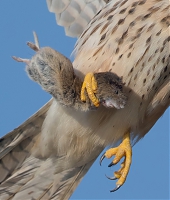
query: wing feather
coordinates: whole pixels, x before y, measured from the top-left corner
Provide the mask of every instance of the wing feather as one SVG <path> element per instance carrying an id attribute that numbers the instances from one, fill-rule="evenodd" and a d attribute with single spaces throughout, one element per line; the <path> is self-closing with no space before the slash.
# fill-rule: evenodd
<path id="1" fill-rule="evenodd" d="M 86 164 L 81 166 L 77 166 L 65 169 L 63 167 L 62 163 L 66 163 L 66 159 L 65 155 L 59 156 L 52 155 L 45 158 L 36 155 L 36 147 L 40 137 L 41 129 L 43 123 L 50 106 L 52 102 L 51 100 L 36 113 L 20 126 L 6 135 L 0 139 L 0 145 L 1 149 L 0 154 L 0 199 L 6 200 L 9 199 L 17 200 L 30 199 L 52 199 L 68 199 L 72 194 L 83 177 L 91 166 L 95 160 L 94 158 Z"/>
<path id="2" fill-rule="evenodd" d="M 45 105 L 37 112 L 20 126 L 9 133 L 0 139 L 0 190 L 1 198 L 5 199 L 10 197 L 14 195 L 19 189 L 22 185 L 26 183 L 31 177 L 33 173 L 40 164 L 40 160 L 38 160 L 34 157 L 32 157 L 32 148 L 36 145 L 37 137 L 40 133 L 42 124 L 46 116 L 46 112 L 47 112 L 52 102 L 52 100 Z M 2 198 L 4 194 L 4 198 Z"/>
<path id="3" fill-rule="evenodd" d="M 55 13 L 56 17 L 57 24 L 61 26 L 64 26 L 66 35 L 73 37 L 78 37 L 84 30 L 87 25 L 94 16 L 100 9 L 106 5 L 107 0 L 64 0 L 60 1 L 56 0 L 47 0 L 47 3 L 49 11 Z"/>

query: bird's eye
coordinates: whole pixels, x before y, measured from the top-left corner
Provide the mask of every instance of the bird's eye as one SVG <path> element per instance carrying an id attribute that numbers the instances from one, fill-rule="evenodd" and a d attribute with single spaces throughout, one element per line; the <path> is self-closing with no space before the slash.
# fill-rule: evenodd
<path id="1" fill-rule="evenodd" d="M 115 90 L 115 94 L 118 94 L 118 90 Z"/>

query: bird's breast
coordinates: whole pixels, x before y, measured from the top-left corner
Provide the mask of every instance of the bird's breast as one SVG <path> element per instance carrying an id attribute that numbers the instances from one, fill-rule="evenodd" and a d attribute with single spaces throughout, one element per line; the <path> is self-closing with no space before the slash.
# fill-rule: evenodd
<path id="1" fill-rule="evenodd" d="M 102 106 L 94 111 L 83 112 L 73 109 L 66 107 L 64 107 L 54 100 L 47 114 L 47 116 L 43 124 L 40 139 L 40 148 L 44 157 L 54 154 L 57 155 L 78 155 L 75 157 L 89 153 L 93 152 L 95 148 L 104 148 L 108 145 L 118 141 L 122 138 L 125 131 L 129 126 L 131 120 L 127 120 L 129 114 L 133 114 L 128 111 L 128 108 L 126 113 L 121 109 L 118 110 L 114 108 L 110 109 L 107 109 Z M 129 107 L 127 104 L 127 108 Z"/>

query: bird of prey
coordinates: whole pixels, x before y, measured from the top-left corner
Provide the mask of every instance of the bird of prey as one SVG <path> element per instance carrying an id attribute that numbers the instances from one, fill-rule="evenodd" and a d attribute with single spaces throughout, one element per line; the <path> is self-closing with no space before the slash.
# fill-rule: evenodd
<path id="1" fill-rule="evenodd" d="M 112 71 L 122 78 L 125 85 L 129 90 L 127 106 L 121 110 L 99 108 L 94 112 L 88 112 L 84 113 L 67 109 L 66 110 L 54 101 L 50 102 L 31 118 L 18 128 L 9 134 L 2 138 L 1 145 L 2 150 L 1 157 L 1 182 L 4 198 L 22 199 L 26 197 L 32 197 L 41 199 L 56 198 L 66 199 L 70 196 L 75 187 L 104 147 L 122 139 L 127 130 L 130 133 L 132 138 L 140 139 L 147 133 L 157 120 L 164 112 L 169 105 L 169 74 L 170 70 L 169 61 L 169 1 L 165 0 L 154 1 L 150 0 L 130 1 L 112 1 L 106 5 L 102 5 L 103 9 L 91 19 L 90 23 L 84 28 L 84 31 L 79 38 L 75 52 L 75 59 L 73 66 L 85 74 L 92 72 L 97 72 Z M 49 8 L 54 6 L 49 0 Z M 65 127 L 62 126 L 61 121 L 63 122 Z M 71 134 L 71 138 L 66 134 Z M 74 145 L 70 145 L 72 141 Z M 115 176 L 119 176 L 118 172 Z"/>

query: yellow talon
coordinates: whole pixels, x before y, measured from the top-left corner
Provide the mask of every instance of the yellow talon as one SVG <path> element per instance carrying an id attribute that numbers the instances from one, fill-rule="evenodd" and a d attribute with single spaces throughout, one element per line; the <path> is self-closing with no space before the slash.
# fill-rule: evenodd
<path id="1" fill-rule="evenodd" d="M 82 85 L 81 92 L 81 99 L 82 101 L 86 101 L 85 90 L 86 88 L 87 92 L 87 93 L 89 97 L 93 104 L 97 107 L 99 106 L 99 101 L 94 94 L 96 93 L 97 87 L 97 82 L 94 77 L 93 73 L 89 73 L 85 76 L 84 81 Z"/>
<path id="2" fill-rule="evenodd" d="M 85 90 L 86 86 L 86 82 L 83 82 L 83 84 L 81 90 L 81 101 L 86 101 Z"/>
<path id="3" fill-rule="evenodd" d="M 122 162 L 121 167 L 119 170 L 114 173 L 115 178 L 111 178 L 114 179 L 118 179 L 117 184 L 116 182 L 117 187 L 113 190 L 111 191 L 115 191 L 116 190 L 122 186 L 126 180 L 130 167 L 132 159 L 132 148 L 130 142 L 130 132 L 128 131 L 124 136 L 122 143 L 117 147 L 116 148 L 112 148 L 106 151 L 104 155 L 101 157 L 101 161 L 100 162 L 106 157 L 107 158 L 112 158 L 110 157 L 115 156 L 114 160 L 110 163 L 109 167 L 116 164 L 124 157 L 124 161 Z"/>
<path id="4" fill-rule="evenodd" d="M 92 89 L 94 92 L 95 94 L 97 90 L 97 82 L 94 77 L 92 73 Z"/>

